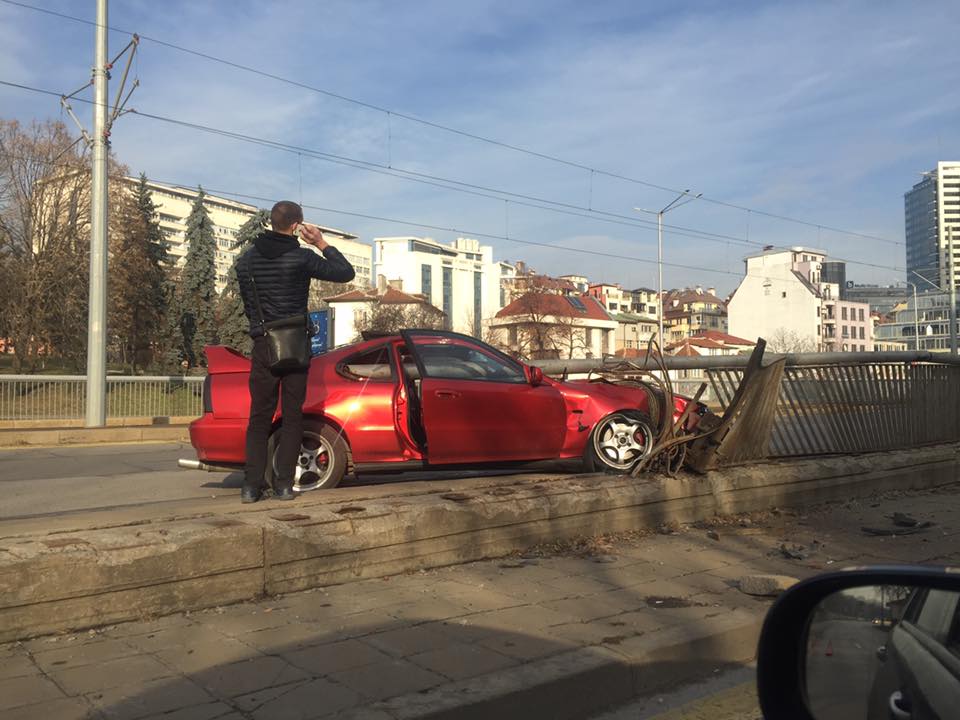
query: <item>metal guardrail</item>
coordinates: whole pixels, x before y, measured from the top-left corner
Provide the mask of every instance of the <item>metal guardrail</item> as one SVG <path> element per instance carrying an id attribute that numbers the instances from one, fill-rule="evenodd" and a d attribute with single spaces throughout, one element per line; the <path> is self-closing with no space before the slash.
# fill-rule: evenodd
<path id="1" fill-rule="evenodd" d="M 780 382 L 769 445 L 769 456 L 782 457 L 891 450 L 960 440 L 960 366 L 951 364 L 873 362 L 843 365 L 786 365 Z M 705 371 L 719 405 L 727 407 L 742 379 L 743 370 L 718 368 Z"/>
<path id="2" fill-rule="evenodd" d="M 157 417 L 188 416 L 199 417 L 202 413 L 202 394 L 204 376 L 107 376 L 107 417 Z M 0 420 L 58 420 L 83 418 L 85 413 L 86 377 L 66 375 L 0 375 Z"/>

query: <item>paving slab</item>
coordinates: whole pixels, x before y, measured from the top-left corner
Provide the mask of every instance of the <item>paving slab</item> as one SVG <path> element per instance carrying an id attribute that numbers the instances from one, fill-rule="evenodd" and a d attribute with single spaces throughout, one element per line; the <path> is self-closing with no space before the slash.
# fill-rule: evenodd
<path id="1" fill-rule="evenodd" d="M 896 560 L 923 561 L 935 556 L 960 565 L 960 544 L 938 540 L 960 532 L 960 485 L 876 495 L 859 508 L 833 503 L 789 515 L 756 513 L 741 535 L 718 518 L 721 542 L 707 540 L 704 528 L 682 528 L 676 534 L 625 534 L 565 548 L 553 542 L 507 558 L 413 572 L 387 580 L 375 579 L 151 620 L 120 624 L 97 631 L 40 638 L 0 646 L 0 665 L 13 667 L 0 685 L 2 717 L 77 717 L 91 709 L 106 717 L 155 717 L 209 720 L 222 717 L 387 718 L 582 718 L 609 706 L 752 658 L 761 621 L 772 600 L 745 595 L 728 584 L 745 571 L 803 575 L 838 566 L 835 556 L 861 560 L 879 552 Z M 888 539 L 862 536 L 859 524 L 877 524 L 895 509 L 920 515 L 936 523 L 938 535 Z M 707 548 L 711 558 L 683 569 L 655 560 L 626 564 L 606 561 L 611 557 L 686 558 Z M 547 587 L 565 591 L 560 598 L 517 597 L 512 594 L 520 585 Z M 799 555 L 787 559 L 777 549 L 787 540 Z M 473 593 L 496 606 L 468 603 Z M 99 668 L 113 679 L 100 680 Z"/>

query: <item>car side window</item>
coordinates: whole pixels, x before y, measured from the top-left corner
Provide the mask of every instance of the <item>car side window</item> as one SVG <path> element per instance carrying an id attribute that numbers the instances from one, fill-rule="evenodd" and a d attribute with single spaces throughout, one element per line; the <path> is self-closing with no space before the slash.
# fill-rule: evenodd
<path id="1" fill-rule="evenodd" d="M 417 349 L 426 373 L 429 377 L 443 379 L 463 379 L 495 382 L 526 383 L 526 377 L 521 367 L 465 345 L 442 343 L 436 344 L 418 344 Z"/>
<path id="2" fill-rule="evenodd" d="M 388 345 L 384 345 L 350 356 L 339 363 L 338 370 L 341 375 L 352 380 L 368 380 L 374 382 L 389 382 L 393 380 L 393 370 Z"/>
<path id="3" fill-rule="evenodd" d="M 915 625 L 941 644 L 945 645 L 956 615 L 960 594 L 944 590 L 930 589 L 916 618 Z"/>

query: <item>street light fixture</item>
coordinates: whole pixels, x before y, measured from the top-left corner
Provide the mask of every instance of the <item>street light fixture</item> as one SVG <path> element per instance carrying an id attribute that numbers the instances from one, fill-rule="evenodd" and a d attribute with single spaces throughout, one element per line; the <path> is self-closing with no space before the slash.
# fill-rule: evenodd
<path id="1" fill-rule="evenodd" d="M 916 284 L 906 280 L 906 284 L 910 285 L 913 289 L 914 309 L 915 350 L 920 351 L 919 342 L 919 321 L 918 323 L 919 312 L 917 296 L 917 288 Z"/>
<path id="2" fill-rule="evenodd" d="M 662 209 L 658 211 L 649 210 L 644 208 L 634 207 L 636 211 L 657 215 L 658 223 L 658 302 L 659 306 L 658 321 L 659 344 L 662 353 L 664 346 L 664 339 L 663 318 L 664 312 L 663 289 L 663 216 L 669 211 L 680 207 L 702 197 L 703 192 L 691 197 L 689 188 L 682 192 L 672 201 Z M 686 198 L 683 202 L 679 201 Z"/>

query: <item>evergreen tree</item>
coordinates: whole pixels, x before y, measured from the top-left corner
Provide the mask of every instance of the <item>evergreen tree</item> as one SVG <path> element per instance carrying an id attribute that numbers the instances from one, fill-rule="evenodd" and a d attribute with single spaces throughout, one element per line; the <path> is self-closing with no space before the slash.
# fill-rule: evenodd
<path id="1" fill-rule="evenodd" d="M 236 270 L 236 259 L 247 250 L 253 240 L 265 230 L 270 214 L 264 210 L 259 210 L 239 229 L 234 248 L 239 251 L 229 271 L 226 285 L 220 297 L 218 312 L 219 322 L 220 342 L 243 352 L 248 355 L 252 352 L 252 342 L 248 333 L 248 322 L 245 315 Z"/>
<path id="2" fill-rule="evenodd" d="M 216 245 L 212 223 L 203 202 L 205 196 L 201 187 L 188 218 L 185 238 L 188 245 L 188 250 L 183 271 L 180 291 L 180 327 L 184 343 L 185 359 L 191 367 L 205 365 L 206 361 L 203 351 L 205 345 L 217 343 L 217 333 L 215 307 L 217 301 L 216 284 Z"/>
<path id="3" fill-rule="evenodd" d="M 142 173 L 133 195 L 125 194 L 112 229 L 112 255 L 110 267 L 110 315 L 109 326 L 116 340 L 122 360 L 134 372 L 148 363 L 154 349 L 160 345 L 161 333 L 167 310 L 166 277 L 162 264 L 166 256 L 162 233 L 156 218 L 156 209 L 145 177 Z"/>

